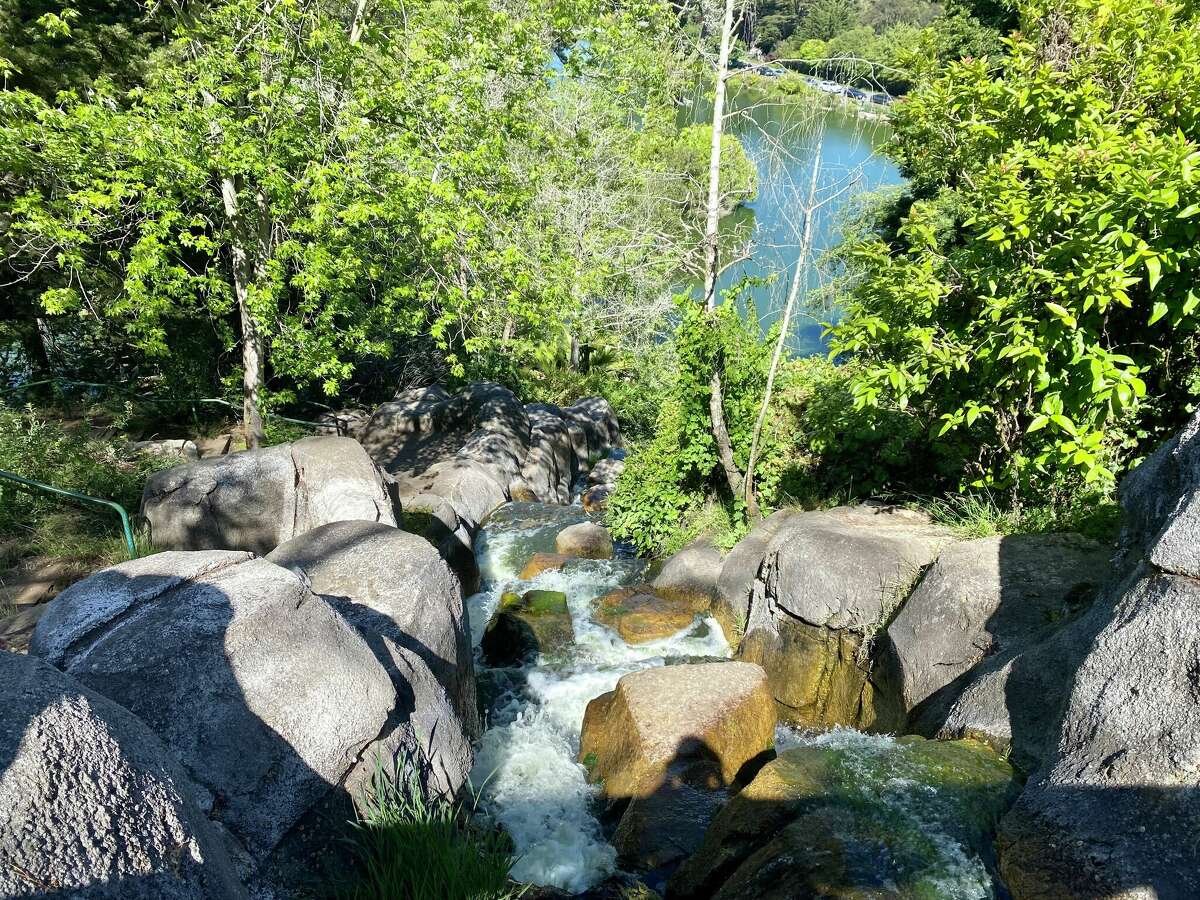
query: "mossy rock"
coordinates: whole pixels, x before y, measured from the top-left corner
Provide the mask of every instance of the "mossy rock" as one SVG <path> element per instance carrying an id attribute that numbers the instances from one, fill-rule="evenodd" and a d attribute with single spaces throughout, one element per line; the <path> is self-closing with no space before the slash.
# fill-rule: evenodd
<path id="1" fill-rule="evenodd" d="M 993 834 L 998 821 L 1020 789 L 1011 766 L 983 743 L 972 741 L 936 742 L 914 737 L 892 739 L 862 737 L 787 750 L 769 764 L 717 815 L 700 849 L 674 874 L 670 894 L 679 898 L 718 897 L 722 900 L 816 896 L 859 900 L 881 896 L 915 898 L 990 896 Z"/>
<path id="2" fill-rule="evenodd" d="M 547 590 L 531 590 L 522 595 L 506 591 L 483 636 L 481 647 L 485 660 L 492 666 L 512 665 L 532 655 L 557 653 L 574 643 L 574 633 L 565 593 Z"/>
<path id="3" fill-rule="evenodd" d="M 766 670 L 779 710 L 780 721 L 801 727 L 821 729 L 841 725 L 877 732 L 899 731 L 904 724 L 904 715 L 895 692 L 881 685 L 868 660 L 864 660 L 863 636 L 856 631 L 811 625 L 804 622 L 783 620 L 772 630 L 754 627 L 741 641 L 736 658 L 761 665 Z"/>
<path id="4" fill-rule="evenodd" d="M 661 597 L 645 585 L 619 589 L 604 596 L 597 603 L 595 618 L 598 623 L 614 629 L 628 644 L 640 644 L 669 637 L 689 627 L 695 619 L 694 605 L 684 599 Z"/>

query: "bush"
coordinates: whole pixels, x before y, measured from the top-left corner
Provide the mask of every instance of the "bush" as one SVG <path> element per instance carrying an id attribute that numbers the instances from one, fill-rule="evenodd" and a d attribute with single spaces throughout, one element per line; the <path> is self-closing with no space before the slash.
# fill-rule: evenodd
<path id="1" fill-rule="evenodd" d="M 503 833 L 478 827 L 470 822 L 465 809 L 441 798 L 426 798 L 415 775 L 405 776 L 398 767 L 389 770 L 377 759 L 370 785 L 359 800 L 360 818 L 354 825 L 353 842 L 359 865 L 359 878 L 346 895 L 354 900 L 512 900 L 525 892 L 507 878 L 514 861 L 511 843 Z"/>
<path id="2" fill-rule="evenodd" d="M 1007 39 L 999 73 L 984 60 L 962 60 L 896 110 L 894 149 L 912 186 L 899 229 L 858 242 L 853 254 L 860 276 L 832 345 L 857 360 L 853 387 L 856 404 L 907 412 L 926 425 L 943 448 L 961 448 L 961 485 L 1008 493 L 1010 504 L 1039 500 L 1049 488 L 1075 479 L 1103 493 L 1123 470 L 1183 423 L 1197 401 L 1200 249 L 1200 18 L 1192 5 L 1172 0 L 1054 0 L 1024 4 L 1023 18 L 1031 27 Z"/>
<path id="3" fill-rule="evenodd" d="M 722 492 L 717 452 L 710 430 L 709 396 L 711 372 L 719 360 L 723 374 L 726 421 L 737 464 L 744 472 L 754 424 L 765 387 L 773 340 L 762 338 L 756 322 L 743 321 L 737 309 L 740 287 L 726 293 L 723 304 L 710 314 L 689 298 L 680 302 L 680 321 L 674 337 L 674 366 L 664 389 L 662 403 L 652 438 L 634 447 L 608 507 L 608 522 L 615 535 L 646 551 L 660 551 L 679 530 L 684 516 L 700 508 L 714 492 Z M 772 469 L 766 461 L 784 451 L 778 445 L 778 429 L 765 429 L 761 453 L 764 471 Z M 733 516 L 744 520 L 739 498 L 721 497 L 719 502 L 730 504 Z"/>

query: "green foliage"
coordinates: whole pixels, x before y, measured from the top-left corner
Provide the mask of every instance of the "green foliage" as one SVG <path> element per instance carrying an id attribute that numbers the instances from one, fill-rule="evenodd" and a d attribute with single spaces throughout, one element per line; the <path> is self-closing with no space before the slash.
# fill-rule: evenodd
<path id="1" fill-rule="evenodd" d="M 778 386 L 775 426 L 781 435 L 777 443 L 790 451 L 767 459 L 764 480 L 777 482 L 777 495 L 805 506 L 821 506 L 833 498 L 848 499 L 890 493 L 930 491 L 939 487 L 942 461 L 930 445 L 921 422 L 913 415 L 896 409 L 856 408 L 852 394 L 856 364 L 836 365 L 821 356 L 791 361 L 782 371 Z"/>
<path id="2" fill-rule="evenodd" d="M 1024 8 L 1031 30 L 1008 38 L 1000 77 L 982 60 L 962 61 L 906 102 L 896 115 L 895 151 L 913 187 L 896 232 L 862 240 L 852 249 L 859 276 L 843 322 L 832 329 L 834 351 L 855 357 L 854 395 L 857 406 L 904 410 L 928 426 L 943 448 L 958 455 L 963 484 L 1038 497 L 1048 486 L 1075 479 L 1102 491 L 1128 463 L 1179 425 L 1193 404 L 1200 297 L 1194 290 L 1200 231 L 1200 24 L 1191 5 L 1152 0 L 1059 0 Z"/>
<path id="3" fill-rule="evenodd" d="M 99 76 L 104 75 L 125 86 L 135 83 L 152 48 L 161 41 L 164 24 L 162 7 L 126 0 L 76 0 L 66 3 L 56 0 L 0 0 L 0 68 L 6 87 L 29 90 L 49 100 L 62 90 L 88 91 Z"/>
<path id="4" fill-rule="evenodd" d="M 239 376 L 241 339 L 230 261 L 246 253 L 249 319 L 264 339 L 271 393 L 336 393 L 416 344 L 432 349 L 435 368 L 454 378 L 493 376 L 479 362 L 502 364 L 501 372 L 530 363 L 536 347 L 566 327 L 585 339 L 597 305 L 633 334 L 647 319 L 611 312 L 660 288 L 678 254 L 634 233 L 658 225 L 675 207 L 649 217 L 649 200 L 673 196 L 659 147 L 674 131 L 678 79 L 692 75 L 670 50 L 670 7 L 657 0 L 572 0 L 517 6 L 484 2 L 370 3 L 357 26 L 349 18 L 356 5 L 317 0 L 264 6 L 251 0 L 188 4 L 163 47 L 120 74 L 95 59 L 87 65 L 87 89 L 47 103 L 48 91 L 0 90 L 0 156 L 6 160 L 0 210 L 8 226 L 0 241 L 22 295 L 16 338 L 27 369 L 64 371 L 58 350 L 95 342 L 132 361 L 130 376 L 168 382 L 189 372 L 210 387 Z M 587 47 L 566 57 L 566 79 L 548 78 L 543 62 L 554 45 Z M 59 10 L 55 41 L 68 39 L 70 29 L 102 26 L 104 15 L 71 17 Z M 31 321 L 42 317 L 53 359 L 43 360 Z M 87 343 L 74 339 L 85 322 Z"/>
<path id="5" fill-rule="evenodd" d="M 353 842 L 359 864 L 359 877 L 353 888 L 344 893 L 348 900 L 512 900 L 525 892 L 507 879 L 514 860 L 511 844 L 505 835 L 470 823 L 468 813 L 473 812 L 442 798 L 426 797 L 415 774 L 406 775 L 397 767 L 389 770 L 378 758 L 370 784 L 359 799 L 360 814 L 354 828 Z"/>
<path id="6" fill-rule="evenodd" d="M 644 551 L 661 549 L 676 533 L 684 516 L 700 507 L 718 483 L 719 461 L 711 431 L 709 406 L 710 379 L 715 365 L 720 364 L 724 384 L 726 421 L 737 464 L 745 469 L 753 427 L 764 392 L 771 351 L 771 339 L 763 340 L 756 323 L 748 323 L 739 314 L 736 300 L 740 287 L 725 293 L 725 301 L 711 315 L 691 299 L 682 298 L 679 305 L 680 320 L 674 336 L 674 370 L 665 391 L 652 439 L 633 449 L 609 505 L 607 518 L 615 536 L 628 540 Z M 776 447 L 771 434 L 766 434 L 761 457 L 769 460 Z M 738 517 L 744 516 L 735 502 Z"/>
<path id="7" fill-rule="evenodd" d="M 58 422 L 42 416 L 30 406 L 21 410 L 0 406 L 0 469 L 22 477 L 119 503 L 133 515 L 138 510 L 146 477 L 153 471 L 171 464 L 170 460 L 137 454 L 123 440 L 91 436 L 83 423 L 70 431 Z M 121 528 L 113 511 L 78 503 L 40 491 L 23 490 L 11 482 L 0 480 L 0 534 L 18 538 L 27 552 L 55 556 L 97 557 L 111 563 L 126 558 Z"/>
<path id="8" fill-rule="evenodd" d="M 707 201 L 712 127 L 708 124 L 696 124 L 685 127 L 678 135 L 674 135 L 663 151 L 663 160 L 668 171 L 678 174 L 684 186 L 681 198 L 686 215 L 702 215 Z M 739 205 L 753 200 L 757 190 L 757 171 L 736 135 L 725 131 L 722 135 L 719 186 L 723 213 L 727 213 Z"/>

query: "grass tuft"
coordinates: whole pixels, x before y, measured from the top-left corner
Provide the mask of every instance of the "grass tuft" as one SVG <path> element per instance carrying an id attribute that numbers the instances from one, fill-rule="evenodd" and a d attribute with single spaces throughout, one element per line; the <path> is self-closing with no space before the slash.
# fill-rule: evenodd
<path id="1" fill-rule="evenodd" d="M 1115 538 L 1120 524 L 1120 507 L 1111 497 L 1078 498 L 1067 504 L 1032 506 L 1016 508 L 1003 506 L 988 492 L 953 495 L 924 501 L 921 505 L 930 515 L 934 522 L 950 528 L 965 539 L 1018 534 L 1043 534 L 1055 532 L 1075 532 L 1102 542 L 1110 542 Z"/>
<path id="2" fill-rule="evenodd" d="M 512 900 L 524 894 L 525 888 L 510 881 L 508 874 L 515 861 L 510 840 L 500 831 L 484 828 L 471 821 L 472 808 L 440 798 L 426 798 L 414 772 L 406 775 L 401 764 L 388 768 L 378 757 L 371 782 L 359 801 L 359 816 L 352 838 L 358 863 L 357 882 L 343 895 L 351 900 Z"/>

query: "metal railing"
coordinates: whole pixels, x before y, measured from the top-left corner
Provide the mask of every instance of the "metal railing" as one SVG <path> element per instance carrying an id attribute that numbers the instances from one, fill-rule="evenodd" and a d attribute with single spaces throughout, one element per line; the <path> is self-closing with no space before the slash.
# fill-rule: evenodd
<path id="1" fill-rule="evenodd" d="M 27 490 L 38 490 L 67 497 L 77 501 L 107 507 L 115 511 L 120 518 L 129 559 L 136 559 L 138 555 L 129 516 L 124 507 L 113 501 L 87 495 L 22 477 L 0 469 L 0 478 L 14 483 Z"/>

